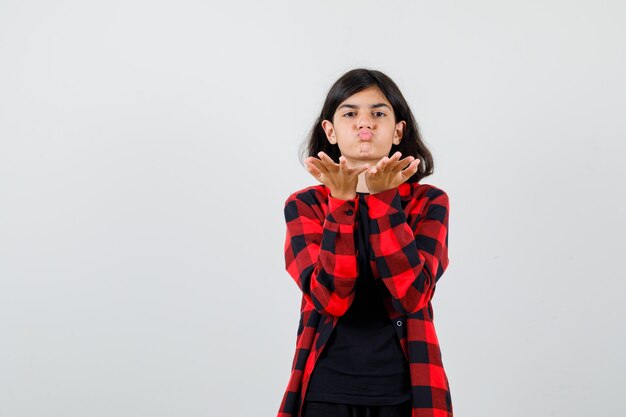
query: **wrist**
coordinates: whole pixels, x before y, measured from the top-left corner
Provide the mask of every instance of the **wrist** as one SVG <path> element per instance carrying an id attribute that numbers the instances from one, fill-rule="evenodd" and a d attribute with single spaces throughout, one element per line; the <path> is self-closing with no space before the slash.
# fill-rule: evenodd
<path id="1" fill-rule="evenodd" d="M 336 199 L 341 200 L 352 200 L 356 198 L 356 194 L 355 192 L 351 193 L 335 193 L 331 191 L 331 196 Z"/>
<path id="2" fill-rule="evenodd" d="M 370 189 L 369 192 L 371 194 L 377 194 L 394 189 L 395 187 L 392 188 L 376 190 L 378 189 Z"/>

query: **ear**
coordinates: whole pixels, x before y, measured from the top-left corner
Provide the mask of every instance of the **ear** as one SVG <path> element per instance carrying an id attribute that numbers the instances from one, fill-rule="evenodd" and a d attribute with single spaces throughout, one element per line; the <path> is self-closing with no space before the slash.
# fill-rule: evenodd
<path id="1" fill-rule="evenodd" d="M 328 139 L 331 144 L 336 144 L 337 142 L 335 135 L 334 127 L 332 123 L 328 120 L 323 120 L 321 124 L 323 129 L 325 132 Z"/>
<path id="2" fill-rule="evenodd" d="M 395 128 L 393 140 L 393 144 L 398 145 L 399 145 L 403 137 L 404 130 L 406 126 L 406 122 L 405 121 L 401 121 L 397 123 Z"/>

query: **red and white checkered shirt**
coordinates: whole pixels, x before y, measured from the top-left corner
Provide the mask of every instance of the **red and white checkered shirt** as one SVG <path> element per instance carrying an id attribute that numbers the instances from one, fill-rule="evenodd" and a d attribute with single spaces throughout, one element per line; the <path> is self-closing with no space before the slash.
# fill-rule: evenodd
<path id="1" fill-rule="evenodd" d="M 433 322 L 432 298 L 435 291 L 435 285 L 448 266 L 448 225 L 449 201 L 446 192 L 432 185 L 406 182 L 396 188 L 365 196 L 369 216 L 371 253 L 368 255 L 375 279 L 382 279 L 389 293 L 384 304 L 398 334 L 402 349 L 409 363 L 413 398 L 412 403 L 412 417 L 452 417 L 453 413 L 448 380 L 443 366 L 439 344 Z M 340 200 L 331 196 L 329 188 L 321 184 L 305 188 L 290 195 L 285 202 L 284 212 L 286 221 L 285 262 L 286 269 L 302 291 L 301 313 L 291 374 L 277 417 L 299 417 L 312 371 L 338 320 L 349 308 L 354 297 L 355 284 L 359 275 L 357 246 L 355 240 L 356 217 L 359 201 L 358 196 L 351 200 Z"/>

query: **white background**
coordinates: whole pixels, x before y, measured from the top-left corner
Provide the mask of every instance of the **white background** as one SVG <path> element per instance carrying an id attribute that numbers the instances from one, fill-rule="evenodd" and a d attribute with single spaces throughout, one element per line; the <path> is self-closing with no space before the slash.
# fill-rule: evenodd
<path id="1" fill-rule="evenodd" d="M 401 86 L 435 158 L 435 174 L 421 181 L 443 188 L 450 196 L 450 263 L 434 297 L 435 320 L 456 417 L 613 416 L 626 414 L 622 396 L 626 382 L 623 255 L 626 226 L 624 154 L 626 150 L 626 7 L 622 1 L 279 1 L 214 3 L 205 1 L 1 1 L 0 6 L 0 417 L 273 416 L 277 412 L 288 378 L 295 347 L 300 291 L 284 269 L 284 201 L 291 192 L 316 183 L 299 162 L 298 151 L 332 83 L 346 71 L 359 66 L 382 70 Z"/>

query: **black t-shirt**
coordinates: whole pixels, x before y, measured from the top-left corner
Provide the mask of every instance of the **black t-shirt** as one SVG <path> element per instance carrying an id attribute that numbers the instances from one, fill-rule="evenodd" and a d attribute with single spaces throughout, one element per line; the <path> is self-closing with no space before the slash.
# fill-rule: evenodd
<path id="1" fill-rule="evenodd" d="M 357 241 L 359 252 L 360 274 L 357 280 L 354 299 L 349 309 L 339 320 L 313 371 L 305 400 L 364 405 L 392 405 L 401 403 L 411 398 L 411 386 L 408 362 L 402 351 L 396 331 L 382 301 L 388 291 L 380 279 L 374 280 L 369 262 L 370 247 L 367 208 L 364 198 L 365 193 L 357 193 L 359 197 L 359 205 L 357 233 Z"/>

